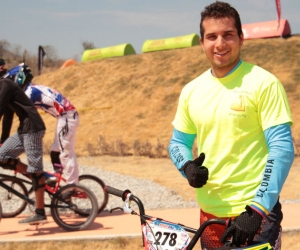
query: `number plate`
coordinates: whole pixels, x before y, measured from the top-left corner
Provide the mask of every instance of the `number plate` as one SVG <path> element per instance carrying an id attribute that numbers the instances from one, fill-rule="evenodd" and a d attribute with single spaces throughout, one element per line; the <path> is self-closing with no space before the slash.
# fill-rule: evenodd
<path id="1" fill-rule="evenodd" d="M 147 248 L 145 249 L 154 250 L 185 250 L 190 241 L 190 238 L 187 232 L 179 225 L 164 221 L 159 220 L 155 220 L 143 226 L 143 232 L 146 240 Z"/>

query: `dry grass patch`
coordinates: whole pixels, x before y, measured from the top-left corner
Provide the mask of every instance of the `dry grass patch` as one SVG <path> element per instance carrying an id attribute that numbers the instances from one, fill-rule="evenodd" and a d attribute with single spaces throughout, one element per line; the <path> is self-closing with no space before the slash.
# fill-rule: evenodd
<path id="1" fill-rule="evenodd" d="M 23 250 L 30 250 L 34 249 L 39 250 L 51 250 L 55 249 L 74 250 L 88 250 L 92 249 L 119 250 L 141 250 L 143 249 L 141 237 L 135 238 L 116 238 L 108 240 L 90 240 L 58 241 L 34 242 L 26 242 L 20 243 L 16 242 L 8 243 L 0 243 L 1 250 L 16 250 L 14 249 Z M 283 233 L 282 238 L 282 242 L 283 242 L 281 250 L 300 249 L 300 242 L 299 240 L 300 236 L 300 232 L 295 231 L 293 232 Z M 200 249 L 200 247 L 196 247 L 196 249 Z"/>

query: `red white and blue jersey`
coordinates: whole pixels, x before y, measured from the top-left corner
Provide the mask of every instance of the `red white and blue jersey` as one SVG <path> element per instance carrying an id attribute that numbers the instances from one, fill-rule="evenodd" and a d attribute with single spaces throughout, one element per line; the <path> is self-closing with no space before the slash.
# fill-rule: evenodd
<path id="1" fill-rule="evenodd" d="M 55 117 L 58 117 L 66 112 L 66 111 L 75 110 L 75 107 L 59 92 L 53 89 L 46 86 L 31 83 L 25 88 L 25 93 L 34 104 L 35 107 L 41 109 Z"/>

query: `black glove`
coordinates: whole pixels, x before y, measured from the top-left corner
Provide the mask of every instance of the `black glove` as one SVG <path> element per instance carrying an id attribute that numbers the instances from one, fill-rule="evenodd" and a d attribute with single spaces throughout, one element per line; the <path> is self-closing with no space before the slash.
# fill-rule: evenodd
<path id="1" fill-rule="evenodd" d="M 222 236 L 220 240 L 224 243 L 229 236 L 233 236 L 232 241 L 233 244 L 238 247 L 241 245 L 245 245 L 246 241 L 247 241 L 248 245 L 252 243 L 255 235 L 259 230 L 260 229 L 263 217 L 249 206 L 247 204 L 246 209 L 246 211 L 242 213 L 234 219 L 232 223 L 225 231 Z"/>
<path id="2" fill-rule="evenodd" d="M 203 153 L 202 152 L 199 156 L 199 157 L 192 161 L 187 161 L 184 165 L 180 170 L 183 170 L 187 178 L 190 185 L 191 186 L 195 188 L 200 188 L 207 183 L 208 177 L 208 173 L 209 175 L 208 169 L 204 166 L 202 166 L 203 163 L 205 158 L 205 154 Z"/>

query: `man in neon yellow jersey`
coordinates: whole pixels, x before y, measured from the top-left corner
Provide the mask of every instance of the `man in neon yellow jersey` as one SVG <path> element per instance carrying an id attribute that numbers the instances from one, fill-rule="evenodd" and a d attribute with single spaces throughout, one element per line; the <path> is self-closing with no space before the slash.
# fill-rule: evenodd
<path id="1" fill-rule="evenodd" d="M 196 190 L 197 200 L 200 206 L 200 224 L 210 218 L 234 218 L 231 225 L 225 232 L 222 226 L 212 226 L 201 236 L 201 245 L 204 250 L 223 246 L 220 241 L 225 242 L 227 238 L 232 236 L 232 241 L 236 246 L 251 245 L 262 242 L 269 242 L 275 250 L 281 248 L 281 228 L 282 214 L 279 195 L 294 159 L 294 152 L 291 132 L 292 118 L 286 94 L 281 83 L 274 75 L 255 65 L 240 60 L 240 53 L 243 42 L 243 35 L 239 13 L 227 3 L 218 1 L 205 7 L 201 15 L 200 32 L 201 36 L 200 41 L 202 48 L 211 64 L 211 68 L 185 86 L 180 95 L 177 111 L 173 123 L 174 129 L 169 147 L 169 151 L 171 159 L 180 172 Z M 199 155 L 198 159 L 192 160 L 192 147 L 196 136 Z"/>

